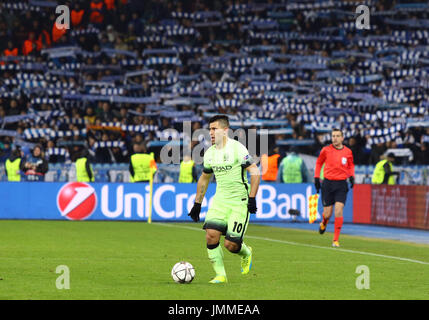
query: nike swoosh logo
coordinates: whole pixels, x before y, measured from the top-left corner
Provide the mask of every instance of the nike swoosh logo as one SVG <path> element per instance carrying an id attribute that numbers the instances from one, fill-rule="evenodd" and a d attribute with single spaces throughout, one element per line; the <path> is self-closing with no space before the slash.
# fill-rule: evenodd
<path id="1" fill-rule="evenodd" d="M 67 206 L 61 216 L 65 216 L 72 211 L 88 198 L 95 192 L 94 188 L 90 187 L 78 187 L 74 189 L 77 193 Z"/>

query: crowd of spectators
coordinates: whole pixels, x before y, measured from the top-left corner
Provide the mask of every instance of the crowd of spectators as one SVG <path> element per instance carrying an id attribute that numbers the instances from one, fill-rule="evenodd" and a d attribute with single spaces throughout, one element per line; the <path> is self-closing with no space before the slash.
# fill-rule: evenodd
<path id="1" fill-rule="evenodd" d="M 365 1 L 371 12 L 369 30 L 357 30 L 356 25 L 356 1 L 242 1 L 104 0 L 82 1 L 64 1 L 70 10 L 70 25 L 57 21 L 56 4 L 49 1 L 13 1 L 0 3 L 0 156 L 3 161 L 8 158 L 15 146 L 31 151 L 36 144 L 40 145 L 50 162 L 73 161 L 82 147 L 88 147 L 95 163 L 127 163 L 134 143 L 142 143 L 159 158 L 159 144 L 152 144 L 164 137 L 163 129 L 174 128 L 181 132 L 183 121 L 191 121 L 193 129 L 202 128 L 213 113 L 228 113 L 234 127 L 268 129 L 270 145 L 278 144 L 285 152 L 293 145 L 301 152 L 317 156 L 321 148 L 329 142 L 330 131 L 334 126 L 343 129 L 347 145 L 352 149 L 356 164 L 375 164 L 388 149 L 409 148 L 413 154 L 411 163 L 429 165 L 429 134 L 428 107 L 429 77 L 428 22 L 429 6 L 425 3 L 408 5 L 402 1 Z"/>

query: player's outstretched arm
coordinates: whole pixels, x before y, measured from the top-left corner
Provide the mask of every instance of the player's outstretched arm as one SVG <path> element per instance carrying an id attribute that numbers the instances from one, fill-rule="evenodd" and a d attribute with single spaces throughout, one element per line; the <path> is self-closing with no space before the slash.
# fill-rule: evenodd
<path id="1" fill-rule="evenodd" d="M 212 174 L 203 172 L 200 177 L 197 184 L 197 192 L 195 200 L 196 203 L 200 203 L 201 204 L 203 200 L 209 184 L 210 179 Z"/>
<path id="2" fill-rule="evenodd" d="M 211 177 L 211 174 L 203 172 L 198 181 L 197 186 L 197 192 L 194 205 L 193 207 L 188 215 L 192 218 L 194 222 L 198 222 L 200 218 L 199 217 L 201 209 L 201 205 L 208 187 L 209 182 Z"/>
<path id="3" fill-rule="evenodd" d="M 250 188 L 249 197 L 253 198 L 256 197 L 257 192 L 259 187 L 260 181 L 261 176 L 259 168 L 255 165 L 257 164 L 252 164 L 246 168 L 250 175 L 250 183 L 251 187 Z"/>
<path id="4" fill-rule="evenodd" d="M 250 185 L 251 185 L 249 194 L 248 205 L 248 211 L 252 214 L 257 213 L 256 200 L 255 198 L 259 187 L 260 181 L 260 173 L 259 168 L 255 165 L 257 164 L 253 164 L 246 168 L 250 175 Z"/>

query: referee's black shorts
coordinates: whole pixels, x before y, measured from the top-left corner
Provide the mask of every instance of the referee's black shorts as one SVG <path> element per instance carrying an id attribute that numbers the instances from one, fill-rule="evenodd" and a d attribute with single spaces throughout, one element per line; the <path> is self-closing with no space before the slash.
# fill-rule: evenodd
<path id="1" fill-rule="evenodd" d="M 332 180 L 324 179 L 321 189 L 322 193 L 322 202 L 324 207 L 332 206 L 336 202 L 340 202 L 344 204 L 346 203 L 346 201 L 348 190 L 348 185 L 347 180 Z"/>

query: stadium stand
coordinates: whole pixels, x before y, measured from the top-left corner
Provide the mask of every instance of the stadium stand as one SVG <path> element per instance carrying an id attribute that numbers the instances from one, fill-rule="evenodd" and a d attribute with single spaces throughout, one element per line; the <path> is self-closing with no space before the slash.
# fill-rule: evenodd
<path id="1" fill-rule="evenodd" d="M 0 159 L 3 164 L 15 146 L 20 146 L 27 153 L 38 143 L 44 146 L 50 165 L 51 179 L 63 181 L 69 178 L 66 167 L 74 158 L 82 146 L 87 146 L 92 154 L 95 171 L 104 172 L 103 164 L 117 164 L 108 171 L 123 170 L 122 165 L 128 163 L 134 141 L 144 141 L 159 161 L 159 151 L 168 139 L 168 128 L 183 132 L 182 122 L 191 121 L 193 129 L 204 127 L 209 117 L 217 113 L 229 114 L 233 128 L 268 129 L 270 145 L 280 145 L 283 155 L 294 145 L 303 154 L 317 156 L 323 146 L 329 143 L 331 128 L 336 127 L 343 129 L 347 144 L 352 150 L 362 182 L 366 181 L 369 165 L 374 166 L 383 155 L 393 151 L 397 156 L 399 165 L 429 166 L 429 99 L 428 4 L 402 1 L 358 1 L 372 8 L 369 30 L 356 30 L 356 1 L 161 1 L 117 0 L 67 1 L 71 15 L 71 29 L 63 30 L 57 26 L 54 1 L 25 1 L 5 1 L 0 4 L 0 125 Z M 414 167 L 409 174 L 425 185 L 427 173 L 426 167 Z M 177 178 L 169 166 L 160 166 L 160 181 Z M 102 173 L 100 180 L 121 181 L 123 174 L 110 177 Z M 400 179 L 406 183 L 407 175 Z"/>

